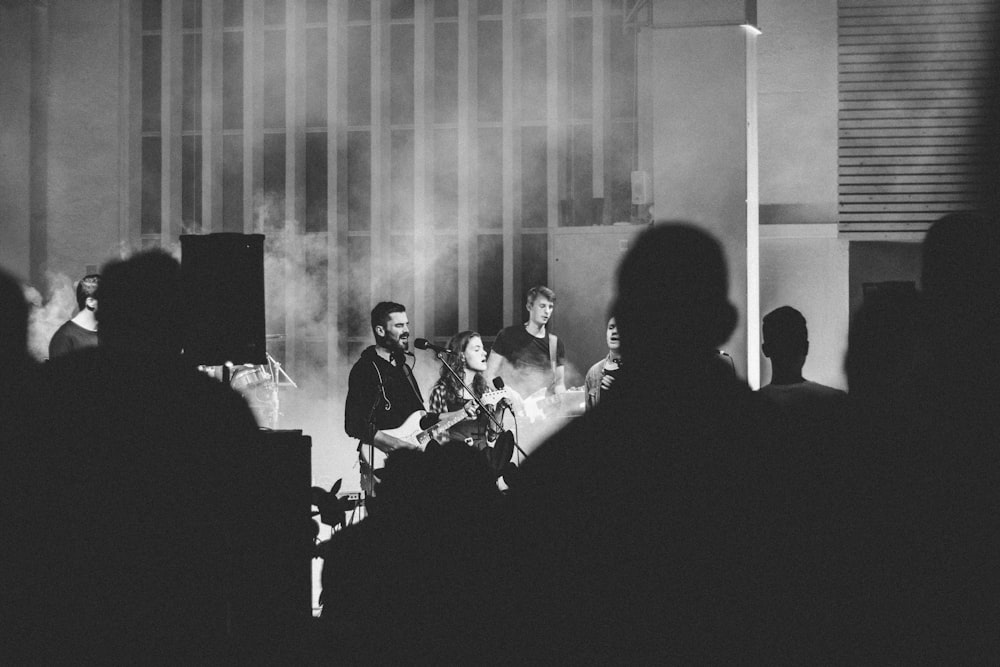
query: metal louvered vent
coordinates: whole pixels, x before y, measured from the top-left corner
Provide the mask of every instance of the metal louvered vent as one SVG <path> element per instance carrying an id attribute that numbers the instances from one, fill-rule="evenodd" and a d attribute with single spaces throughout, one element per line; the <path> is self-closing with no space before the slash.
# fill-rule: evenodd
<path id="1" fill-rule="evenodd" d="M 840 234 L 849 238 L 898 239 L 921 236 L 931 223 L 945 214 L 975 206 L 976 157 L 983 134 L 982 115 L 992 62 L 992 42 L 999 14 L 995 0 L 839 0 L 839 42 L 838 189 Z"/>

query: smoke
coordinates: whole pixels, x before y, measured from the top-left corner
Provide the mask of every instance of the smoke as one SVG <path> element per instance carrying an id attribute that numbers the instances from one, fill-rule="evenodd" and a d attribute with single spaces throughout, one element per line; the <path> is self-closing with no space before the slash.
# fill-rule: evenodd
<path id="1" fill-rule="evenodd" d="M 479 319 L 468 324 L 488 337 L 507 324 L 499 308 L 490 312 L 488 304 L 503 302 L 503 261 L 501 237 L 482 233 L 501 229 L 503 217 L 503 133 L 500 127 L 482 126 L 473 137 L 475 161 L 469 180 L 458 173 L 459 144 L 456 129 L 438 128 L 431 134 L 431 164 L 415 161 L 414 130 L 395 128 L 391 131 L 389 189 L 371 171 L 371 138 L 360 131 L 352 133 L 347 160 L 348 201 L 360 205 L 351 229 L 363 230 L 370 211 L 364 204 L 385 193 L 382 222 L 387 231 L 369 245 L 359 236 L 356 245 L 336 251 L 348 265 L 336 267 L 340 280 L 329 282 L 328 235 L 306 232 L 304 222 L 286 219 L 282 175 L 253 202 L 256 226 L 267 234 L 265 257 L 266 302 L 269 349 L 299 386 L 281 388 L 281 428 L 300 428 L 313 437 L 314 479 L 323 486 L 343 476 L 350 489 L 356 446 L 343 432 L 343 406 L 352 359 L 332 355 L 327 340 L 349 330 L 352 336 L 367 334 L 367 314 L 376 301 L 391 300 L 407 305 L 413 336 L 432 338 L 454 334 L 459 326 L 459 285 L 475 276 L 459 274 L 460 228 L 471 226 L 471 271 L 478 271 L 477 286 L 469 298 L 479 305 Z M 610 56 L 605 77 L 604 180 L 600 187 L 593 185 L 593 155 L 592 18 L 576 10 L 570 24 L 571 94 L 567 108 L 573 127 L 565 163 L 570 191 L 562 194 L 560 225 L 608 224 L 632 218 L 630 173 L 636 166 L 635 35 L 622 33 L 620 6 L 609 2 L 603 27 Z M 532 10 L 520 20 L 521 41 L 519 90 L 516 95 L 523 120 L 545 123 L 547 115 L 547 63 L 548 15 Z M 522 193 L 520 217 L 525 228 L 548 226 L 547 131 L 534 123 L 523 130 L 519 165 Z M 496 20 L 479 21 L 478 121 L 502 120 L 502 25 Z M 457 106 L 458 55 L 450 48 L 437 51 L 435 120 L 448 123 L 466 112 Z M 414 372 L 426 397 L 440 367 L 433 355 L 417 353 Z M 545 274 L 545 255 L 532 249 L 521 258 L 522 274 L 514 284 Z M 476 222 L 459 218 L 460 184 L 467 181 L 476 193 L 468 212 Z M 413 85 L 404 65 L 396 63 L 392 85 Z M 349 75 L 348 90 L 362 90 L 363 68 Z M 458 39 L 448 24 L 439 24 L 439 40 Z M 416 311 L 419 292 L 427 294 L 421 305 L 431 312 Z M 337 308 L 338 330 L 334 330 L 330 307 Z M 327 293 L 331 284 L 339 284 L 340 294 Z M 570 381 L 581 375 L 574 369 L 567 369 Z M 428 231 L 424 234 L 410 234 L 414 227 Z M 356 354 L 357 340 L 349 347 Z"/>
<path id="2" fill-rule="evenodd" d="M 64 322 L 72 317 L 76 311 L 75 282 L 65 274 L 47 271 L 46 281 L 49 286 L 45 297 L 33 286 L 24 286 L 25 298 L 29 305 L 28 342 L 29 354 L 39 362 L 48 358 L 48 346 L 53 334 Z"/>

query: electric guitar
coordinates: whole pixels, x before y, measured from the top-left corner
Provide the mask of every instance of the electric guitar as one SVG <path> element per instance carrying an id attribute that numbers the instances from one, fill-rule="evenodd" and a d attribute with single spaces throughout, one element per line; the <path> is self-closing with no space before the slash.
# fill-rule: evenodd
<path id="1" fill-rule="evenodd" d="M 585 391 L 581 388 L 569 388 L 566 392 L 559 394 L 549 394 L 546 386 L 522 398 L 514 391 L 515 415 L 526 418 L 532 424 L 545 421 L 551 417 L 582 414 L 585 406 Z"/>
<path id="2" fill-rule="evenodd" d="M 446 417 L 427 429 L 421 429 L 420 421 L 428 413 L 422 410 L 412 413 L 400 426 L 393 429 L 382 430 L 382 433 L 402 440 L 423 450 L 431 440 L 437 440 L 443 437 L 449 429 L 462 421 L 470 419 L 463 408 Z M 362 465 L 371 465 L 372 469 L 376 470 L 385 464 L 386 453 L 374 447 L 374 460 L 369 463 L 368 458 L 369 446 L 361 446 Z M 510 391 L 505 388 L 484 393 L 479 399 L 484 405 L 493 406 L 505 398 L 510 399 Z M 467 404 L 475 404 L 471 399 Z"/>

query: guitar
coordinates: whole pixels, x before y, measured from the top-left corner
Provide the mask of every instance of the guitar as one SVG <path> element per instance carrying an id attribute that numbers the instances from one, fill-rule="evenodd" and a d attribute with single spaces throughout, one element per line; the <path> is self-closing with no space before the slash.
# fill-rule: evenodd
<path id="1" fill-rule="evenodd" d="M 413 413 L 407 417 L 403 424 L 396 428 L 383 430 L 382 433 L 402 440 L 423 450 L 431 440 L 436 440 L 442 437 L 452 427 L 464 420 L 470 419 L 463 409 L 450 414 L 451 416 L 442 419 L 432 426 L 426 429 L 421 429 L 420 421 L 428 412 L 421 410 Z M 486 406 L 494 406 L 506 397 L 509 401 L 511 397 L 508 388 L 486 392 L 480 397 L 480 401 Z M 370 465 L 375 471 L 384 464 L 386 453 L 374 447 L 374 461 L 368 462 L 369 447 L 361 447 L 362 465 Z M 474 402 L 470 400 L 466 405 Z"/>
<path id="2" fill-rule="evenodd" d="M 530 424 L 544 421 L 552 417 L 580 414 L 584 411 L 585 393 L 582 388 L 569 388 L 566 392 L 559 394 L 549 394 L 546 386 L 523 398 L 514 393 L 515 414 L 519 417 L 525 417 Z"/>

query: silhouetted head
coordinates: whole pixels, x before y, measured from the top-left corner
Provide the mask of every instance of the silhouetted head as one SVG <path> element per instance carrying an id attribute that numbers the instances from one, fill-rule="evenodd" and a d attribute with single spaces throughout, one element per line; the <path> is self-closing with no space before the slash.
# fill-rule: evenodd
<path id="1" fill-rule="evenodd" d="M 96 312 L 97 306 L 97 292 L 99 288 L 100 278 L 99 274 L 89 274 L 83 278 L 77 283 L 76 290 L 76 300 L 78 305 L 78 309 L 82 311 L 86 308 Z"/>
<path id="2" fill-rule="evenodd" d="M 911 377 L 916 359 L 916 347 L 919 329 L 918 320 L 918 300 L 915 292 L 897 291 L 879 291 L 866 296 L 863 304 L 851 319 L 845 367 L 851 398 L 870 404 L 886 402 Z"/>
<path id="3" fill-rule="evenodd" d="M 1000 233 L 993 221 L 972 213 L 958 213 L 945 216 L 935 223 L 928 232 L 923 245 L 923 260 L 921 284 L 927 330 L 936 352 L 944 352 L 972 344 L 985 345 L 996 342 L 1000 320 L 998 301 L 1000 297 Z"/>
<path id="4" fill-rule="evenodd" d="M 773 361 L 779 360 L 799 363 L 800 368 L 804 362 L 809 348 L 808 334 L 806 321 L 802 313 L 790 306 L 782 306 L 770 312 L 763 318 L 762 329 L 763 340 L 762 345 L 763 354 Z"/>
<path id="5" fill-rule="evenodd" d="M 27 358 L 28 306 L 21 286 L 16 280 L 4 272 L 0 270 L 0 312 L 4 313 L 0 319 L 0 358 L 5 361 L 22 360 Z"/>
<path id="6" fill-rule="evenodd" d="M 736 310 L 728 300 L 728 277 L 726 263 L 721 247 L 710 235 L 690 225 L 679 223 L 660 223 L 640 235 L 618 268 L 616 299 L 614 313 L 619 330 L 623 353 L 631 360 L 672 357 L 681 360 L 690 355 L 712 355 L 731 335 L 736 323 Z"/>
<path id="7" fill-rule="evenodd" d="M 104 267 L 99 289 L 100 309 L 98 316 L 100 345 L 112 350 L 157 355 L 175 355 L 181 351 L 181 302 L 180 263 L 164 251 L 153 250 L 137 254 L 127 260 L 111 262 Z"/>

